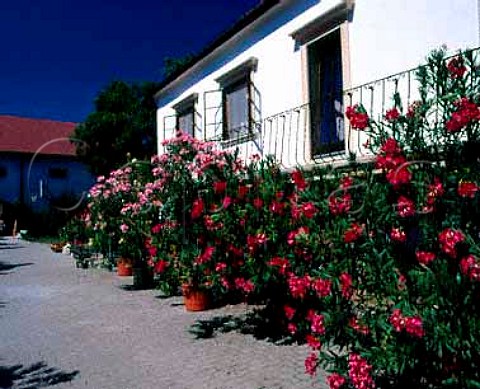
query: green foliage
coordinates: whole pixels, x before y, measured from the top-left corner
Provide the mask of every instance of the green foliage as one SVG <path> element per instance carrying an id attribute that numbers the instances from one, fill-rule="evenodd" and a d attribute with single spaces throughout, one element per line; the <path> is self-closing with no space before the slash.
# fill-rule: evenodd
<path id="1" fill-rule="evenodd" d="M 158 90 L 158 84 L 149 82 L 141 84 L 130 84 L 120 81 L 114 81 L 99 93 L 95 101 L 95 111 L 90 114 L 85 121 L 76 128 L 72 138 L 77 148 L 77 154 L 89 167 L 92 173 L 104 175 L 126 163 L 129 157 L 142 159 L 149 158 L 156 150 L 155 138 L 156 128 L 154 93 Z"/>

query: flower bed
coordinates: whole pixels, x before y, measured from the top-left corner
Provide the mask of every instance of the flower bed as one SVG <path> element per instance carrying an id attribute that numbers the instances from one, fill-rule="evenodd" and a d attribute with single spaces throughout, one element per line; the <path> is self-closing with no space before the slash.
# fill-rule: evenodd
<path id="1" fill-rule="evenodd" d="M 310 171 L 281 172 L 274 160 L 254 157 L 247 164 L 232 153 L 216 150 L 214 145 L 202 142 L 181 133 L 164 143 L 166 154 L 152 158 L 148 173 L 132 181 L 131 172 L 114 173 L 114 178 L 128 174 L 127 183 L 137 182 L 117 200 L 93 190 L 89 210 L 99 209 L 100 218 L 93 225 L 103 224 L 108 214 L 102 209 L 115 205 L 109 232 L 118 241 L 124 241 L 152 267 L 162 288 L 174 294 L 182 284 L 197 289 L 206 289 L 228 301 L 248 300 L 267 304 L 278 323 L 292 338 L 309 345 L 311 352 L 305 361 L 306 372 L 314 375 L 319 364 L 329 372 L 328 383 L 331 388 L 401 388 L 480 387 L 480 322 L 479 197 L 480 125 L 478 67 L 472 53 L 465 53 L 447 61 L 442 51 L 431 54 L 429 64 L 419 70 L 422 99 L 404 110 L 397 94 L 382 120 L 374 121 L 362 106 L 349 107 L 346 112 L 354 131 L 365 131 L 369 136 L 369 146 L 375 158 L 371 163 L 338 168 L 323 167 Z M 101 197 L 107 200 L 104 204 L 96 201 Z"/>

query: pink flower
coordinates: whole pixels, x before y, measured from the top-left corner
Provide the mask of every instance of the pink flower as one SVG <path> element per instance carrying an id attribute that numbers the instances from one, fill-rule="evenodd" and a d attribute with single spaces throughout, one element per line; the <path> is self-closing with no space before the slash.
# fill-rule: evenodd
<path id="1" fill-rule="evenodd" d="M 431 252 L 421 251 L 417 251 L 416 253 L 416 257 L 419 263 L 420 262 L 422 264 L 427 265 L 433 261 L 434 259 L 435 261 L 436 256 L 435 254 Z"/>
<path id="2" fill-rule="evenodd" d="M 310 277 L 306 276 L 302 277 L 293 275 L 289 277 L 288 282 L 288 284 L 289 290 L 293 298 L 301 298 L 301 299 L 305 297 L 308 290 L 311 282 Z"/>
<path id="3" fill-rule="evenodd" d="M 231 197 L 227 196 L 225 197 L 224 198 L 222 204 L 222 208 L 225 209 L 226 209 L 231 205 L 232 201 Z"/>
<path id="4" fill-rule="evenodd" d="M 120 228 L 122 232 L 122 233 L 126 233 L 129 229 L 129 226 L 127 224 L 123 223 L 124 224 L 121 224 Z"/>
<path id="5" fill-rule="evenodd" d="M 316 354 L 314 353 L 312 353 L 306 358 L 305 363 L 305 369 L 306 373 L 312 376 L 314 376 L 316 375 L 316 371 L 318 364 L 318 358 Z"/>
<path id="6" fill-rule="evenodd" d="M 420 338 L 424 336 L 423 322 L 420 316 L 415 316 L 407 317 L 409 316 L 404 316 L 400 309 L 395 309 L 389 319 L 396 332 L 400 332 L 404 330 L 410 335 Z"/>
<path id="7" fill-rule="evenodd" d="M 215 269 L 216 272 L 220 272 L 224 271 L 227 267 L 227 264 L 223 262 L 220 262 L 216 264 Z"/>

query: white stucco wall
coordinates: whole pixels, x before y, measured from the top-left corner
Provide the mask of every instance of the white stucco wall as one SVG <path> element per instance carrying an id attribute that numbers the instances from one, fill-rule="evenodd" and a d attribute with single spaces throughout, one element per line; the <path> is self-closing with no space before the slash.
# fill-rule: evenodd
<path id="1" fill-rule="evenodd" d="M 307 101 L 302 82 L 307 71 L 301 48 L 297 45 L 291 34 L 345 1 L 343 0 L 284 0 L 277 6 L 202 60 L 163 90 L 157 97 L 158 149 L 162 153 L 161 143 L 164 137 L 169 138 L 172 134 L 164 134 L 164 117 L 175 114 L 172 106 L 193 93 L 199 93 L 197 109 L 201 117 L 198 123 L 202 132 L 197 136 L 209 138 L 214 134 L 204 132 L 204 92 L 220 88 L 215 79 L 252 57 L 258 58 L 258 69 L 253 75 L 253 82 L 261 94 L 261 115 L 265 118 L 301 105 Z M 348 26 L 348 54 L 343 60 L 349 63 L 349 74 L 345 75 L 344 83 L 350 78 L 350 84 L 344 87 L 359 85 L 416 66 L 422 62 L 430 50 L 445 44 L 452 50 L 478 46 L 479 25 L 476 0 L 356 0 L 352 19 Z M 291 128 L 281 153 L 291 152 L 296 148 L 306 149 L 304 132 L 296 128 Z M 307 157 L 303 154 L 299 161 L 294 158 L 287 158 L 286 165 L 299 163 Z M 263 152 L 273 152 L 267 145 Z"/>

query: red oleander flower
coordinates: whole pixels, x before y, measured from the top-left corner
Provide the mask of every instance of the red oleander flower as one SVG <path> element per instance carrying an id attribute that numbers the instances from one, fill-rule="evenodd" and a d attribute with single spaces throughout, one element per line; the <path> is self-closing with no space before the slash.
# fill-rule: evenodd
<path id="1" fill-rule="evenodd" d="M 294 170 L 291 174 L 291 177 L 293 182 L 297 188 L 298 191 L 302 191 L 307 188 L 307 183 L 304 178 L 302 172 L 298 170 Z"/>
<path id="2" fill-rule="evenodd" d="M 220 272 L 224 271 L 227 267 L 227 264 L 223 262 L 220 262 L 216 264 L 215 269 L 216 272 Z"/>
<path id="3" fill-rule="evenodd" d="M 316 207 L 315 206 L 312 202 L 306 202 L 308 203 L 304 203 L 301 207 L 301 210 L 304 216 L 309 219 L 313 217 L 317 211 Z"/>
<path id="4" fill-rule="evenodd" d="M 396 107 L 394 107 L 386 111 L 386 113 L 385 117 L 387 121 L 392 122 L 396 121 L 400 116 L 400 113 Z"/>
<path id="5" fill-rule="evenodd" d="M 410 335 L 420 338 L 424 336 L 423 322 L 420 316 L 404 316 L 400 309 L 395 309 L 389 319 L 390 322 L 396 331 L 399 332 L 406 331 Z"/>
<path id="6" fill-rule="evenodd" d="M 330 374 L 332 375 L 327 376 L 327 383 L 329 384 L 330 388 L 331 389 L 340 389 L 346 382 L 346 378 L 337 373 Z"/>
<path id="7" fill-rule="evenodd" d="M 343 297 L 349 299 L 351 296 L 353 292 L 352 287 L 352 282 L 353 282 L 352 278 L 349 274 L 345 272 L 341 274 L 339 278 L 340 282 L 340 289 Z"/>
<path id="8" fill-rule="evenodd" d="M 273 213 L 275 214 L 282 215 L 284 211 L 285 205 L 284 203 L 274 200 L 270 205 L 269 210 Z"/>
<path id="9" fill-rule="evenodd" d="M 346 193 L 339 197 L 336 197 L 332 195 L 331 195 L 328 200 L 329 200 L 329 206 L 330 212 L 334 215 L 338 215 L 346 213 L 351 209 L 351 195 L 348 193 Z"/>
<path id="10" fill-rule="evenodd" d="M 340 179 L 339 185 L 341 189 L 346 189 L 350 188 L 353 184 L 354 181 L 352 177 L 346 176 Z"/>
<path id="11" fill-rule="evenodd" d="M 218 182 L 214 182 L 213 185 L 214 192 L 218 194 L 224 193 L 226 191 L 227 183 L 224 181 L 220 181 Z"/>
<path id="12" fill-rule="evenodd" d="M 205 207 L 204 201 L 200 198 L 199 198 L 195 200 L 194 200 L 192 208 L 191 215 L 192 219 L 195 219 L 201 216 L 204 211 Z"/>
<path id="13" fill-rule="evenodd" d="M 241 185 L 238 188 L 238 197 L 242 199 L 245 198 L 248 193 L 249 189 L 247 186 Z"/>
<path id="14" fill-rule="evenodd" d="M 319 339 L 313 335 L 307 334 L 305 338 L 308 345 L 310 347 L 314 350 L 317 350 L 321 348 L 321 343 Z"/>
<path id="15" fill-rule="evenodd" d="M 349 376 L 353 384 L 356 389 L 373 389 L 375 386 L 374 382 L 370 374 L 373 367 L 367 363 L 366 359 L 362 358 L 359 354 L 354 353 L 350 353 L 349 358 L 348 364 L 349 368 Z"/>
<path id="16" fill-rule="evenodd" d="M 263 206 L 263 201 L 262 199 L 257 197 L 253 201 L 253 206 L 258 209 L 261 209 Z"/>
<path id="17" fill-rule="evenodd" d="M 413 201 L 404 196 L 400 196 L 397 203 L 396 208 L 397 206 L 397 212 L 400 217 L 409 217 L 414 215 L 415 213 L 415 205 Z"/>
<path id="18" fill-rule="evenodd" d="M 356 241 L 363 233 L 363 226 L 362 226 L 357 223 L 352 223 L 350 228 L 344 232 L 344 236 L 343 238 L 345 243 L 350 243 Z"/>
<path id="19" fill-rule="evenodd" d="M 474 198 L 479 188 L 476 183 L 468 181 L 460 181 L 458 185 L 458 187 L 457 191 L 459 195 L 460 196 L 466 198 Z"/>
<path id="20" fill-rule="evenodd" d="M 289 290 L 293 298 L 298 298 L 303 299 L 306 295 L 310 287 L 311 281 L 309 276 L 304 276 L 302 277 L 293 275 L 288 278 L 288 284 Z"/>
<path id="21" fill-rule="evenodd" d="M 305 363 L 305 370 L 309 375 L 314 376 L 316 375 L 316 371 L 318 364 L 318 358 L 316 354 L 314 353 L 312 353 L 306 358 Z"/>
<path id="22" fill-rule="evenodd" d="M 296 310 L 296 309 L 287 305 L 286 305 L 283 307 L 285 315 L 288 320 L 292 320 L 295 314 Z"/>
<path id="23" fill-rule="evenodd" d="M 358 319 L 359 318 L 353 317 L 349 320 L 349 326 L 358 332 L 364 335 L 368 335 L 370 332 L 369 328 L 365 325 L 360 323 Z"/>
<path id="24" fill-rule="evenodd" d="M 369 118 L 366 112 L 361 108 L 357 105 L 347 107 L 346 112 L 346 116 L 350 122 L 352 128 L 360 130 L 364 130 L 369 124 Z"/>
<path id="25" fill-rule="evenodd" d="M 434 261 L 436 257 L 435 253 L 424 251 L 417 251 L 416 253 L 416 257 L 419 263 L 420 262 L 422 264 L 427 265 Z"/>
<path id="26" fill-rule="evenodd" d="M 462 242 L 466 239 L 464 235 L 461 231 L 448 228 L 444 230 L 439 234 L 439 241 L 441 250 L 446 254 L 453 258 L 457 257 L 456 245 L 461 242 Z"/>
<path id="27" fill-rule="evenodd" d="M 407 239 L 406 233 L 400 228 L 394 227 L 392 227 L 392 229 L 390 233 L 390 236 L 393 241 L 401 242 L 402 243 L 406 241 Z"/>
<path id="28" fill-rule="evenodd" d="M 319 278 L 312 281 L 311 285 L 314 291 L 316 292 L 317 296 L 321 298 L 329 296 L 331 293 L 332 282 L 331 281 L 326 279 Z"/>
<path id="29" fill-rule="evenodd" d="M 297 332 L 298 328 L 297 330 L 297 325 L 293 323 L 288 323 L 288 324 L 287 328 L 290 334 L 294 335 Z"/>
<path id="30" fill-rule="evenodd" d="M 460 269 L 462 274 L 470 278 L 470 280 L 475 281 L 479 281 L 480 279 L 480 264 L 477 260 L 473 255 L 467 255 L 469 256 L 463 258 L 460 262 Z"/>
<path id="31" fill-rule="evenodd" d="M 461 57 L 455 57 L 450 60 L 447 65 L 447 68 L 452 78 L 456 79 L 457 78 L 462 78 L 465 73 L 467 69 L 464 64 L 463 58 Z"/>
<path id="32" fill-rule="evenodd" d="M 163 260 L 160 260 L 156 262 L 154 266 L 154 272 L 158 274 L 160 274 L 164 272 L 168 266 L 169 264 L 168 262 Z"/>
<path id="33" fill-rule="evenodd" d="M 287 270 L 289 269 L 290 265 L 289 261 L 285 258 L 279 257 L 273 257 L 268 263 L 268 265 L 278 267 L 279 269 L 279 273 L 282 274 L 286 274 Z"/>
<path id="34" fill-rule="evenodd" d="M 394 186 L 396 186 L 410 183 L 412 176 L 412 174 L 409 169 L 405 166 L 401 166 L 400 168 L 394 168 L 389 171 L 386 176 L 386 177 L 390 184 Z"/>
<path id="35" fill-rule="evenodd" d="M 466 98 L 463 98 L 454 103 L 457 108 L 457 110 L 453 112 L 451 118 L 446 122 L 445 126 L 448 132 L 457 132 L 473 121 L 477 121 L 480 117 L 480 112 L 478 107 L 473 103 Z"/>

